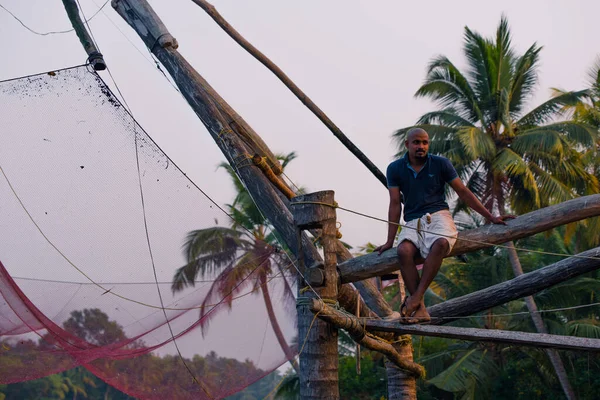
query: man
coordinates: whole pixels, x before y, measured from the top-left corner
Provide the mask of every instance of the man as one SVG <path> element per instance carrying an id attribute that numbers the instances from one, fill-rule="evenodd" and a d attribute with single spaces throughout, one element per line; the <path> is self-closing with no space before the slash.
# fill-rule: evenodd
<path id="1" fill-rule="evenodd" d="M 429 144 L 429 137 L 426 131 L 420 128 L 414 128 L 408 132 L 405 144 L 407 151 L 404 157 L 393 162 L 388 166 L 387 177 L 390 199 L 388 215 L 389 220 L 387 242 L 375 250 L 380 254 L 393 246 L 401 213 L 400 191 L 404 198 L 404 217 L 406 224 L 398 235 L 398 246 L 397 250 L 400 262 L 400 271 L 406 287 L 410 293 L 403 301 L 400 311 L 402 317 L 400 321 L 404 323 L 416 323 L 429 321 L 430 317 L 424 304 L 424 294 L 438 272 L 444 257 L 449 254 L 456 241 L 457 233 L 448 205 L 445 200 L 445 183 L 449 184 L 466 204 L 493 224 L 505 224 L 504 217 L 494 217 L 462 182 L 449 160 L 443 157 L 428 154 Z M 415 260 L 420 255 L 424 260 L 421 278 L 416 268 Z"/>

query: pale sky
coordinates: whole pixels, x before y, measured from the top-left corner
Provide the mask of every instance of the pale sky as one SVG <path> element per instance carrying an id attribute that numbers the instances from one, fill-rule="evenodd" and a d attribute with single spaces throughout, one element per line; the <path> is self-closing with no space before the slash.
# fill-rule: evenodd
<path id="1" fill-rule="evenodd" d="M 444 54 L 459 65 L 464 65 L 461 49 L 465 25 L 486 36 L 493 35 L 502 13 L 508 16 L 515 48 L 521 53 L 534 42 L 544 46 L 541 56 L 540 84 L 532 106 L 546 99 L 552 87 L 579 89 L 583 87 L 586 74 L 598 53 L 600 3 L 593 1 L 514 1 L 492 2 L 468 1 L 401 2 L 393 1 L 339 1 L 322 2 L 236 1 L 213 1 L 218 10 L 240 33 L 281 67 L 383 172 L 396 151 L 390 136 L 395 129 L 410 125 L 423 113 L 434 108 L 430 101 L 413 99 L 413 94 L 423 81 L 427 62 L 436 54 Z M 297 151 L 299 157 L 286 170 L 291 179 L 312 191 L 333 189 L 341 206 L 384 218 L 387 213 L 387 191 L 276 78 L 235 43 L 198 7 L 189 0 L 154 1 L 150 2 L 180 44 L 179 50 L 256 131 L 275 152 Z M 231 201 L 233 192 L 225 174 L 214 169 L 224 159 L 204 128 L 181 97 L 155 68 L 143 44 L 109 5 L 90 22 L 93 34 L 118 85 L 137 120 L 165 151 L 201 187 L 222 204 Z M 40 36 L 31 33 L 0 8 L 0 34 L 6 39 L 1 42 L 0 80 L 72 66 L 84 62 L 86 57 L 74 33 Z M 18 16 L 27 26 L 39 32 L 67 30 L 70 25 L 60 0 L 1 0 L 0 4 Z M 338 212 L 345 240 L 356 247 L 367 242 L 381 243 L 386 237 L 386 225 Z M 99 0 L 80 0 L 88 18 L 104 3 Z M 101 76 L 112 85 L 108 72 L 101 72 Z"/>

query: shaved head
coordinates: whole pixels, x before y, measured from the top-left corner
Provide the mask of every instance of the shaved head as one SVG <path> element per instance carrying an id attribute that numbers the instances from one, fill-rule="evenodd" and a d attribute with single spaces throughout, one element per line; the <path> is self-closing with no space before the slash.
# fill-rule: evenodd
<path id="1" fill-rule="evenodd" d="M 406 139 L 408 141 L 410 141 L 414 135 L 420 134 L 424 134 L 428 136 L 428 134 L 424 129 L 420 128 L 412 128 L 412 129 L 408 131 Z"/>

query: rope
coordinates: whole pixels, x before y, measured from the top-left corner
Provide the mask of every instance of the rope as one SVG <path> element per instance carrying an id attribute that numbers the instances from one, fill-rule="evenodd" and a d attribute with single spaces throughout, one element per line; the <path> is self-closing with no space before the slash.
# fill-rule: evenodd
<path id="1" fill-rule="evenodd" d="M 446 234 L 415 228 L 400 224 L 400 223 L 387 220 L 373 216 L 353 210 L 339 206 L 336 201 L 332 204 L 321 202 L 304 201 L 302 202 L 295 202 L 291 203 L 292 206 L 306 204 L 310 204 L 321 205 L 339 209 L 348 212 L 364 217 L 394 225 L 404 228 L 432 234 L 443 237 L 451 238 L 460 241 L 468 242 L 485 245 L 485 246 L 509 249 L 511 246 L 499 244 L 495 244 L 483 241 L 472 239 L 451 236 Z M 586 256 L 552 252 L 516 247 L 513 248 L 518 251 L 547 255 L 558 256 L 568 258 L 590 259 L 600 261 L 600 257 Z"/>

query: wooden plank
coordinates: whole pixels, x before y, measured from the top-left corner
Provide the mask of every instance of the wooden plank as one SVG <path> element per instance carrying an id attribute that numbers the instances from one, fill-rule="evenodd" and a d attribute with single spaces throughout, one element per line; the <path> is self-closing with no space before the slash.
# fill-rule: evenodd
<path id="1" fill-rule="evenodd" d="M 449 256 L 453 256 L 478 250 L 484 248 L 533 235 L 569 223 L 600 215 L 600 194 L 581 197 L 528 213 L 508 222 L 507 225 L 486 225 L 476 229 L 460 232 L 455 246 Z M 338 266 L 343 283 L 353 282 L 393 272 L 399 270 L 396 248 L 392 248 L 380 255 L 373 253 L 358 257 L 342 263 Z"/>
<path id="2" fill-rule="evenodd" d="M 364 319 L 360 318 L 360 324 L 366 326 L 367 330 L 374 330 L 392 332 L 399 334 L 406 334 L 423 336 L 440 337 L 472 341 L 482 341 L 496 343 L 503 343 L 527 346 L 572 350 L 600 352 L 600 339 L 595 339 L 579 337 L 499 330 L 487 329 L 466 328 L 446 326 L 422 325 L 403 325 L 397 322 Z"/>
<path id="3" fill-rule="evenodd" d="M 594 257 L 598 259 L 577 258 L 571 257 L 496 285 L 432 306 L 428 308 L 430 314 L 434 319 L 433 324 L 442 324 L 450 322 L 454 317 L 468 316 L 523 297 L 531 295 L 552 286 L 588 272 L 600 269 L 600 247 L 577 254 L 583 257 Z M 435 317 L 444 319 L 435 321 Z"/>

